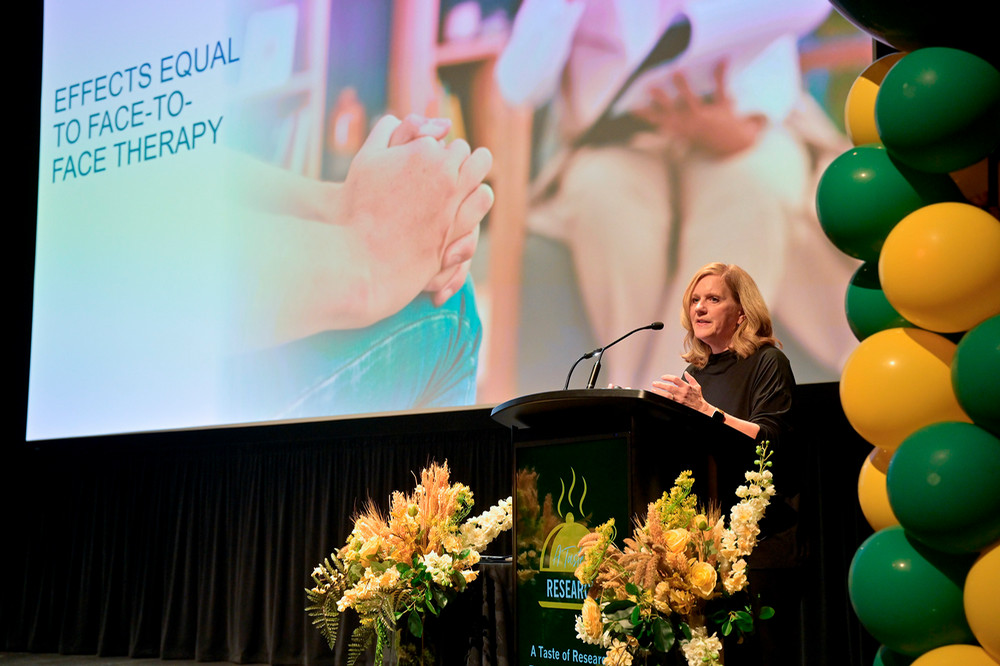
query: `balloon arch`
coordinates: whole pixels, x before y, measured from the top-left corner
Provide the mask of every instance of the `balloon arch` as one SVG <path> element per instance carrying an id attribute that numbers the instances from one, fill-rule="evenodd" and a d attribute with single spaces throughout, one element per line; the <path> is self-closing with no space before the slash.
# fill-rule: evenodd
<path id="1" fill-rule="evenodd" d="M 817 193 L 817 212 L 826 236 L 842 251 L 865 262 L 848 285 L 845 304 L 848 321 L 860 343 L 844 365 L 840 388 L 844 412 L 854 428 L 875 447 L 859 472 L 858 493 L 862 511 L 875 532 L 856 552 L 849 572 L 849 594 L 860 621 L 882 645 L 874 664 L 928 666 L 1000 664 L 1000 399 L 1000 234 L 997 164 L 1000 149 L 1000 49 L 995 23 L 977 15 L 971 2 L 942 4 L 899 0 L 831 0 L 840 13 L 864 31 L 900 51 L 876 61 L 857 78 L 847 99 L 846 124 L 854 147 L 836 159 L 823 174 Z"/>

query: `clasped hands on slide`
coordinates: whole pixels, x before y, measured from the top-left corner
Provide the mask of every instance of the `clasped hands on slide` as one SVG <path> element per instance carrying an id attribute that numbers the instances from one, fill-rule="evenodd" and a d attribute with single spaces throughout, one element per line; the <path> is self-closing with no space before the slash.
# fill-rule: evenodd
<path id="1" fill-rule="evenodd" d="M 319 181 L 251 160 L 237 159 L 228 164 L 237 199 L 245 211 L 239 233 L 243 266 L 240 270 L 242 322 L 232 343 L 239 349 L 265 348 L 326 331 L 364 328 L 399 312 L 425 291 L 435 306 L 440 306 L 464 285 L 479 238 L 479 224 L 494 203 L 493 191 L 484 181 L 492 165 L 492 156 L 485 147 L 472 151 L 465 140 L 444 141 L 451 121 L 412 115 L 403 120 L 388 115 L 378 121 L 353 160 L 344 183 Z"/>
<path id="2" fill-rule="evenodd" d="M 412 113 L 401 121 L 391 116 L 383 117 L 376 125 L 351 165 L 345 184 L 346 212 L 362 232 L 375 262 L 385 268 L 382 279 L 390 279 L 394 275 L 418 285 L 424 284 L 423 290 L 431 293 L 434 304 L 440 306 L 463 285 L 479 238 L 479 223 L 490 209 L 494 199 L 492 189 L 483 182 L 492 165 L 492 156 L 488 149 L 481 147 L 472 152 L 466 140 L 458 139 L 446 145 L 444 138 L 452 124 L 446 119 L 427 119 Z M 437 269 L 425 281 L 418 278 L 434 266 L 436 259 Z M 385 192 L 384 183 L 391 183 L 392 197 Z"/>

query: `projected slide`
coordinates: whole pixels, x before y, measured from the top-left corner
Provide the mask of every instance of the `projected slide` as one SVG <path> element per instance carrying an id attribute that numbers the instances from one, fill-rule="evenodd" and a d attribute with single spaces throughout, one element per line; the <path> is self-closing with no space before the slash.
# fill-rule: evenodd
<path id="1" fill-rule="evenodd" d="M 843 139 L 804 82 L 802 45 L 830 13 L 824 2 L 736 2 L 763 19 L 749 36 L 725 20 L 735 0 L 613 2 L 348 0 L 138 2 L 69 0 L 45 4 L 36 257 L 27 436 L 31 440 L 289 419 L 447 408 L 501 400 L 562 385 L 563 371 L 586 349 L 658 318 L 669 328 L 652 344 L 635 344 L 605 358 L 605 377 L 626 386 L 678 368 L 677 293 L 696 264 L 715 259 L 743 264 L 754 274 L 805 364 L 834 378 L 851 342 L 838 293 L 854 268 L 826 245 L 811 213 L 811 189 L 821 155 L 840 153 Z M 733 114 L 758 128 L 737 150 L 707 148 L 655 122 L 664 95 L 677 99 L 678 72 L 706 102 L 731 101 Z M 681 35 L 660 63 L 644 63 L 648 52 L 670 31 Z M 538 241 L 554 244 L 557 262 L 535 252 Z M 591 141 L 591 135 L 610 126 L 620 132 Z M 533 360 L 542 354 L 558 371 Z"/>

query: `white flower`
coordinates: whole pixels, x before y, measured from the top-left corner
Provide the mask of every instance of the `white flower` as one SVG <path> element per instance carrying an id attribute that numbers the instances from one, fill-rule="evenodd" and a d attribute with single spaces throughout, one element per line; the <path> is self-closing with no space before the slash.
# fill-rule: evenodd
<path id="1" fill-rule="evenodd" d="M 689 666 L 718 666 L 722 645 L 717 635 L 707 636 L 707 632 L 704 626 L 691 627 L 692 637 L 689 641 L 682 639 L 680 645 Z"/>
<path id="2" fill-rule="evenodd" d="M 460 532 L 463 540 L 468 547 L 477 551 L 483 550 L 500 532 L 510 529 L 512 524 L 511 509 L 511 498 L 508 497 L 479 516 L 470 519 L 460 527 Z"/>
<path id="3" fill-rule="evenodd" d="M 449 585 L 451 581 L 451 573 L 453 561 L 450 555 L 439 555 L 433 551 L 421 558 L 423 563 L 427 570 L 431 575 L 433 581 L 443 586 Z"/>

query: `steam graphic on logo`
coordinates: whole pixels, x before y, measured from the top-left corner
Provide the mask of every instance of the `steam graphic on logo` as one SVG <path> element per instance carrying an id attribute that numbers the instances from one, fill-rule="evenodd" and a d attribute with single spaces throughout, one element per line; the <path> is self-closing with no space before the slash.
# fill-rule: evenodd
<path id="1" fill-rule="evenodd" d="M 573 510 L 562 511 L 564 499 L 568 509 L 575 509 L 585 522 L 584 504 L 587 494 L 587 478 L 581 477 L 582 491 L 575 505 L 573 497 L 577 482 L 575 470 L 571 467 L 571 480 L 568 492 L 564 479 L 560 478 L 561 491 L 557 504 L 557 512 L 564 521 L 553 528 L 547 536 L 542 546 L 540 571 L 544 574 L 547 600 L 539 600 L 540 606 L 547 608 L 559 608 L 579 611 L 586 596 L 588 587 L 581 584 L 573 577 L 573 572 L 582 560 L 578 542 L 591 531 L 583 522 L 576 522 Z"/>

